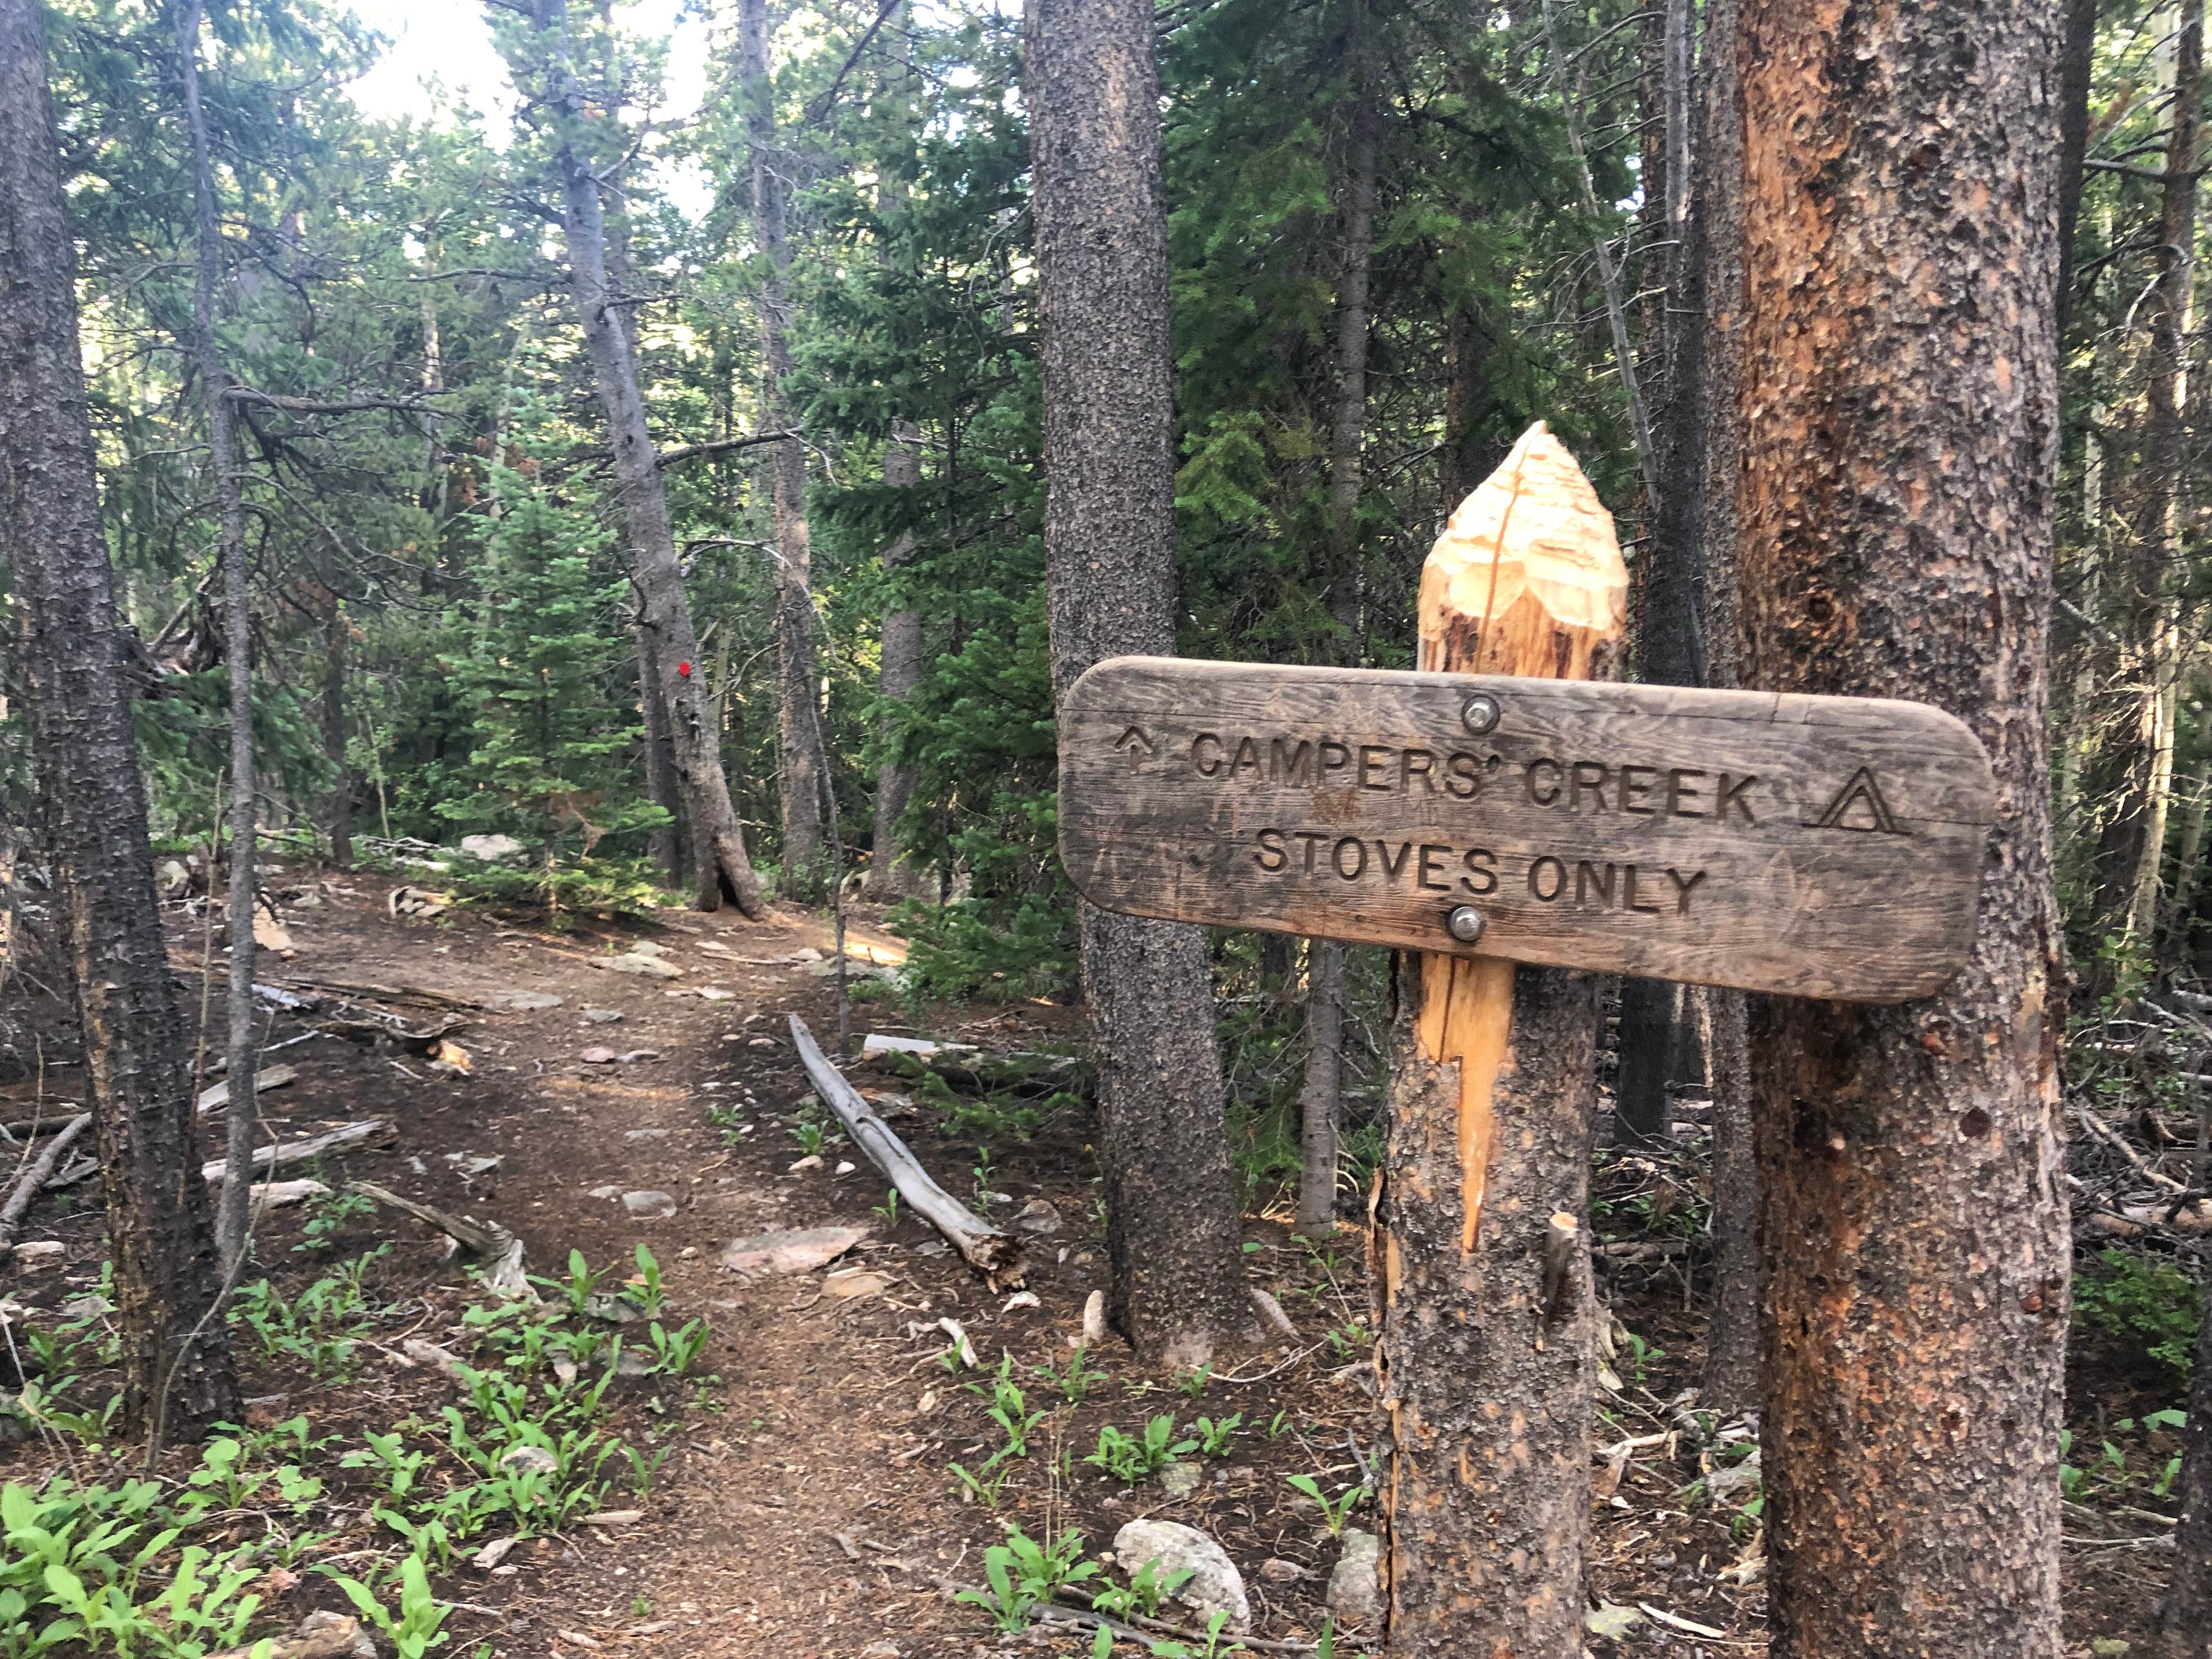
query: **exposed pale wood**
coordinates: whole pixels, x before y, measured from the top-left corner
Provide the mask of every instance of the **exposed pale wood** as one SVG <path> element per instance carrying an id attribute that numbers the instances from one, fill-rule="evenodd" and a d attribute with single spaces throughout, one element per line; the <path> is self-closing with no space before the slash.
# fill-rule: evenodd
<path id="1" fill-rule="evenodd" d="M 287 1085 L 296 1080 L 298 1076 L 297 1069 L 289 1064 L 262 1069 L 256 1074 L 254 1090 L 256 1094 Z M 229 1084 L 226 1081 L 204 1091 L 198 1099 L 197 1109 L 202 1112 L 211 1111 L 228 1104 L 230 1093 Z"/>
<path id="2" fill-rule="evenodd" d="M 347 1189 L 417 1218 L 452 1239 L 485 1263 L 485 1286 L 502 1297 L 538 1299 L 523 1271 L 524 1250 L 523 1241 L 501 1224 L 459 1216 L 408 1199 L 372 1182 L 349 1181 Z"/>
<path id="3" fill-rule="evenodd" d="M 0 1206 L 0 1251 L 12 1245 L 34 1199 L 59 1165 L 62 1156 L 91 1123 L 91 1114 L 84 1112 L 71 1119 L 46 1145 L 27 1169 L 3 1206 Z"/>
<path id="4" fill-rule="evenodd" d="M 1954 976 L 1967 950 L 1994 796 L 1988 760 L 1972 733 L 1942 710 L 1887 700 L 1124 657 L 1096 666 L 1071 690 L 1061 714 L 1060 846 L 1072 879 L 1094 904 L 1160 917 L 1841 1000 L 1893 1001 L 1932 993 Z M 1571 590 L 1568 571 L 1530 562 L 1521 574 L 1499 574 L 1500 644 L 1575 668 L 1588 651 L 1544 639 L 1528 611 Z M 1476 691 L 1496 696 L 1504 712 L 1493 732 L 1469 733 L 1461 711 Z M 1450 940 L 1443 920 L 1460 902 L 1480 910 L 1488 927 L 1474 945 Z M 1465 574 L 1432 591 L 1437 600 L 1485 597 Z"/>
<path id="5" fill-rule="evenodd" d="M 972 1212 L 939 1187 L 877 1113 L 825 1056 L 804 1022 L 794 1014 L 789 1023 L 792 1041 L 816 1093 L 839 1119 L 850 1139 L 892 1182 L 908 1206 L 931 1223 L 995 1289 L 1023 1284 L 1025 1273 L 1020 1242 Z"/>
<path id="6" fill-rule="evenodd" d="M 335 979 L 288 976 L 278 982 L 295 989 L 425 1008 L 441 1012 L 487 1012 L 489 1005 L 477 999 L 428 987 L 389 985 Z"/>
<path id="7" fill-rule="evenodd" d="M 291 1142 L 257 1147 L 252 1156 L 252 1168 L 258 1170 L 287 1167 L 335 1152 L 366 1146 L 393 1133 L 393 1126 L 388 1120 L 374 1119 L 346 1123 L 317 1135 Z M 224 1178 L 227 1160 L 216 1159 L 203 1164 L 203 1176 L 210 1182 Z"/>
<path id="8" fill-rule="evenodd" d="M 1571 1655 L 1582 1650 L 1583 1568 L 1596 1370 L 1585 1212 L 1599 1014 L 1594 980 L 1481 955 L 1429 953 L 1406 957 L 1375 1231 L 1377 1395 L 1389 1423 L 1381 1517 L 1390 1659 L 1458 1659 L 1474 1631 L 1498 1654 Z M 1463 691 L 1432 678 L 1444 672 L 1607 673 L 1621 639 L 1626 578 L 1609 520 L 1572 460 L 1539 423 L 1455 516 L 1425 569 L 1419 617 L 1421 669 L 1401 696 L 1427 694 L 1457 723 Z M 1313 797 L 1315 809 L 1358 809 L 1357 788 Z M 1534 701 L 1513 685 L 1509 709 Z"/>

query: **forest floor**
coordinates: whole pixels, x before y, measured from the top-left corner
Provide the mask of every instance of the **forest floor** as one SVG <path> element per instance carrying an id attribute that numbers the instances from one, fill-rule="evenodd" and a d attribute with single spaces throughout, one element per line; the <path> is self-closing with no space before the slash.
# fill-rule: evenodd
<path id="1" fill-rule="evenodd" d="M 1212 1535 L 1242 1570 L 1258 1637 L 1312 1643 L 1340 1543 L 1290 1475 L 1309 1475 L 1331 1502 L 1361 1486 L 1372 1419 L 1361 1234 L 1309 1241 L 1273 1210 L 1247 1218 L 1253 1279 L 1279 1297 L 1299 1335 L 1203 1379 L 1147 1374 L 1115 1338 L 1087 1350 L 1088 1388 L 1066 1386 L 1086 1301 L 1107 1269 L 1083 1111 L 946 1099 L 891 1075 L 846 1067 L 945 1187 L 1027 1224 L 1031 1300 L 991 1291 L 922 1222 L 887 1210 L 884 1179 L 836 1135 L 808 1158 L 794 1125 L 821 1119 L 786 1031 L 795 1012 L 832 1048 L 837 1025 L 828 928 L 814 916 L 661 914 L 647 923 L 584 918 L 562 933 L 459 907 L 394 917 L 390 876 L 274 875 L 294 952 L 263 976 L 295 988 L 379 987 L 459 1005 L 459 1075 L 420 1054 L 321 1033 L 269 1056 L 298 1075 L 260 1097 L 267 1137 L 291 1140 L 350 1121 L 381 1121 L 376 1143 L 298 1173 L 359 1181 L 514 1229 L 557 1309 L 573 1250 L 613 1289 L 648 1251 L 662 1282 L 630 1285 L 629 1352 L 697 1318 L 712 1330 L 697 1359 L 615 1381 L 604 1428 L 661 1467 L 645 1481 L 621 1458 L 556 1530 L 471 1563 L 502 1526 L 457 1538 L 439 1587 L 453 1654 L 884 1659 L 1091 1651 L 1088 1632 L 1038 1628 L 1005 1637 L 945 1587 L 982 1581 L 981 1553 L 1013 1522 L 1040 1540 L 1076 1528 L 1094 1559 L 1138 1516 L 1178 1520 Z M 373 1510 L 389 1469 L 340 1462 L 386 1430 L 429 1454 L 427 1486 L 464 1478 L 440 1453 L 441 1413 L 468 1394 L 439 1351 L 495 1369 L 497 1332 L 465 1316 L 488 1300 L 428 1225 L 329 1200 L 263 1214 L 256 1249 L 275 1293 L 233 1332 L 248 1380 L 250 1443 L 292 1437 L 325 1495 L 287 1520 L 244 1500 L 216 1517 L 231 1540 L 289 1526 L 272 1610 L 284 1620 L 344 1601 L 317 1565 L 366 1577 L 403 1547 Z M 1606 1231 L 1655 1247 L 1613 1267 L 1616 1382 L 1601 1442 L 1638 1442 L 1599 1466 L 1591 1589 L 1625 1625 L 1593 1654 L 1733 1655 L 1764 1647 L 1760 1542 L 1745 1425 L 1698 1425 L 1676 1407 L 1696 1376 L 1701 1320 L 1668 1218 L 1690 1199 L 1688 1163 L 1609 1158 Z M 93 1182 L 40 1203 L 9 1288 L 23 1328 L 99 1334 L 103 1245 Z M 2069 1651 L 2101 1654 L 2143 1629 L 2168 1557 L 2153 1547 L 2069 1546 Z M 927 1010 L 923 1034 L 1012 1052 L 1071 1043 L 1078 1018 L 1064 1007 L 1023 1004 Z M 1109 1425 L 1137 1439 L 1164 1413 L 1178 1441 L 1235 1418 L 1219 1454 L 1188 1453 L 1175 1483 L 1116 1479 L 1085 1462 Z M 748 1278 L 722 1262 L 733 1239 L 826 1226 L 866 1233 L 833 1263 Z M 37 1481 L 65 1461 L 80 1483 L 133 1460 L 50 1431 L 0 1453 L 0 1474 Z M 2174 1404 L 2179 1388 L 2128 1376 L 2076 1377 L 2100 1390 L 2076 1434 L 2094 1440 L 2119 1415 Z M 989 1413 L 1006 1356 L 1028 1453 L 987 1466 L 1006 1437 Z M 201 922 L 178 915 L 172 954 L 196 1006 L 206 944 Z M 856 1000 L 852 1030 L 915 1034 L 901 1003 Z M 643 940 L 662 948 L 672 980 L 595 968 Z M 2106 1504 L 2115 1537 L 2158 1533 L 2147 1509 Z M 860 926 L 849 949 L 895 957 L 898 941 Z M 964 1501 L 956 1464 L 996 1485 L 985 1502 Z M 29 1116 L 35 1080 L 0 1098 L 6 1117 Z M 963 1328 L 978 1364 L 961 1364 L 943 1320 Z M 316 1025 L 278 1013 L 271 1047 Z M 88 1403 L 100 1382 L 90 1369 L 72 1387 Z M 50 1075 L 49 1114 L 70 1087 Z"/>

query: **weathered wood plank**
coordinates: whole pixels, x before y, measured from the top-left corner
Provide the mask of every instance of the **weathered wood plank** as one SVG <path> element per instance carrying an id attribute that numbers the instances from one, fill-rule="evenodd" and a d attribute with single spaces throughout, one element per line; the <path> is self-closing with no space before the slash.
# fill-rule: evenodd
<path id="1" fill-rule="evenodd" d="M 1893 1002 L 1934 993 L 1954 974 L 1967 951 L 1995 793 L 1987 756 L 1964 725 L 1937 708 L 1902 702 L 1563 681 L 1121 658 L 1097 665 L 1072 689 L 1060 717 L 1061 854 L 1076 886 L 1101 908 L 1168 918 L 1845 1000 Z M 1486 925 L 1473 945 L 1451 939 L 1443 920 L 1458 905 L 1474 906 Z M 1472 731 L 1464 710 L 1480 696 L 1496 699 L 1496 725 Z"/>

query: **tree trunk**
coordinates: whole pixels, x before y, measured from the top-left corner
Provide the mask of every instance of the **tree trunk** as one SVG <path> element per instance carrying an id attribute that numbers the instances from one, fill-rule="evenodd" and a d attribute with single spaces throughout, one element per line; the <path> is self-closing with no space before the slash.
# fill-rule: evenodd
<path id="1" fill-rule="evenodd" d="M 1151 0 L 1030 0 L 1025 21 L 1042 319 L 1049 620 L 1055 697 L 1097 660 L 1130 653 L 1172 653 L 1175 646 L 1169 276 L 1158 83 Z M 1111 1269 L 1109 1316 L 1146 1358 L 1188 1365 L 1254 1330 L 1243 1273 L 1206 939 L 1196 927 L 1107 914 L 1078 902 L 1083 982 L 1092 1019 Z"/>
<path id="2" fill-rule="evenodd" d="M 1894 1008 L 1769 999 L 1754 1009 L 1752 1040 L 1769 1340 L 1762 1437 L 1774 1659 L 2058 1659 L 2059 1488 L 2056 1472 L 2070 1257 L 2057 1068 L 2064 983 L 2051 883 L 2044 727 L 2057 410 L 2055 332 L 2057 14 L 2043 0 L 1994 0 L 1969 19 L 1939 6 L 1835 9 L 1761 0 L 1745 6 L 1739 60 L 1746 108 L 1744 453 L 1739 506 L 1743 683 L 1763 690 L 1918 698 L 1965 719 L 1990 753 L 1999 790 L 1972 959 L 1942 994 Z"/>
<path id="3" fill-rule="evenodd" d="M 682 796 L 678 786 L 672 734 L 660 690 L 662 680 L 652 634 L 641 625 L 632 629 L 639 669 L 640 708 L 645 732 L 643 758 L 647 797 L 670 816 L 651 831 L 647 856 L 664 871 L 672 885 L 682 882 L 684 871 Z"/>
<path id="4" fill-rule="evenodd" d="M 1701 337 L 1704 439 L 1701 545 L 1706 682 L 1717 689 L 1739 686 L 1736 493 L 1743 451 L 1740 401 L 1744 329 L 1743 109 L 1737 63 L 1737 0 L 1707 0 L 1694 224 L 1704 282 Z M 1699 1403 L 1711 1409 L 1736 1413 L 1758 1403 L 1762 1338 L 1758 1281 L 1757 1176 L 1752 1118 L 1746 995 L 1735 989 L 1712 988 L 1706 993 L 1711 1013 L 1710 1068 L 1713 1097 L 1712 1209 L 1713 1295 Z"/>
<path id="5" fill-rule="evenodd" d="M 135 677 L 125 632 L 118 624 L 99 501 L 76 309 L 74 254 L 47 88 L 41 10 L 27 0 L 0 0 L 0 272 L 9 301 L 0 312 L 0 508 L 23 626 L 20 640 L 33 740 L 54 868 L 54 927 L 68 960 L 86 1059 L 85 1106 L 94 1115 L 119 1327 L 125 1413 L 133 1423 L 191 1431 L 240 1413 L 227 1327 L 216 1310 L 222 1282 L 195 1135 L 187 1041 L 169 971 L 152 876 L 146 808 L 128 695 Z"/>
<path id="6" fill-rule="evenodd" d="M 611 438 L 633 583 L 640 597 L 640 627 L 651 634 L 672 738 L 675 763 L 700 857 L 698 907 L 711 911 L 726 898 L 750 918 L 767 914 L 729 793 L 721 753 L 720 717 L 696 662 L 696 641 L 664 489 L 647 427 L 635 356 L 610 304 L 603 211 L 598 181 L 576 145 L 572 129 L 586 118 L 585 98 L 570 70 L 565 0 L 542 0 L 538 25 L 545 33 L 555 125 L 554 158 L 563 194 L 563 222 L 573 292 Z"/>
<path id="7" fill-rule="evenodd" d="M 1336 623 L 1350 641 L 1357 638 L 1360 543 L 1358 517 L 1361 495 L 1367 367 L 1371 327 L 1370 297 L 1380 117 L 1368 79 L 1364 34 L 1372 25 L 1364 5 L 1353 12 L 1350 105 L 1343 165 L 1343 257 L 1337 304 L 1337 400 L 1333 420 L 1330 459 L 1332 511 L 1330 592 Z M 1300 1097 L 1302 1161 L 1297 1215 L 1301 1228 L 1334 1228 L 1340 1109 L 1345 945 L 1340 941 L 1319 939 L 1312 943 L 1308 980 L 1305 1061 Z"/>
<path id="8" fill-rule="evenodd" d="M 2095 36 L 2100 0 L 2066 0 L 2059 70 L 2060 157 L 2058 179 L 2058 276 L 2057 287 L 2057 331 L 2063 350 L 2072 304 L 2072 271 L 2075 240 L 2083 185 L 2089 121 L 2089 99 L 2094 75 Z"/>
<path id="9" fill-rule="evenodd" d="M 1388 1141 L 1376 1210 L 1377 1397 L 1385 1417 L 1382 1525 L 1389 1659 L 1459 1659 L 1479 1648 L 1486 1659 L 1580 1659 L 1596 1367 L 1586 1221 L 1600 1009 L 1595 977 L 1500 961 L 1407 955 L 1394 1046 Z M 1460 510 L 1429 557 L 1420 589 L 1419 665 L 1424 670 L 1580 678 L 1607 677 L 1616 659 L 1627 580 L 1608 520 L 1571 458 L 1538 424 Z M 1570 538 L 1547 514 L 1549 545 L 1581 542 L 1588 615 L 1613 619 L 1593 628 L 1553 607 L 1568 579 L 1543 592 L 1522 585 L 1513 533 L 1530 534 L 1542 500 L 1584 533 Z M 1460 593 L 1485 595 L 1495 615 L 1455 608 Z"/>
<path id="10" fill-rule="evenodd" d="M 2167 1591 L 2159 1606 L 2146 1659 L 2212 1659 L 2212 1315 L 2200 1319 L 2184 1436 L 2183 1464 L 2178 1489 L 2183 1509 L 2175 1535 L 2175 1559 Z"/>
<path id="11" fill-rule="evenodd" d="M 199 0 L 190 0 L 177 15 L 176 41 L 185 119 L 192 155 L 197 235 L 192 349 L 206 412 L 223 577 L 226 661 L 228 683 L 231 854 L 227 916 L 230 950 L 227 1056 L 233 1077 L 254 1075 L 255 1024 L 257 798 L 252 703 L 252 625 L 234 415 L 216 330 L 216 296 L 223 258 L 207 130 L 199 90 L 198 54 L 203 14 Z M 234 1278 L 248 1245 L 252 1154 L 256 1112 L 252 1091 L 234 1097 L 228 1115 L 227 1169 L 217 1206 L 216 1233 L 226 1273 Z"/>
<path id="12" fill-rule="evenodd" d="M 2112 802 L 2098 844 L 2098 927 L 2100 935 L 2127 933 L 2148 946 L 2155 918 L 2171 779 L 2173 695 L 2178 670 L 2170 585 L 2179 556 L 2179 500 L 2187 434 L 2184 418 L 2197 194 L 2196 170 L 2201 113 L 2205 0 L 2184 0 L 2179 9 L 2168 145 L 2160 214 L 2159 276 L 2142 307 L 2148 325 L 2143 434 L 2132 491 L 2131 549 L 2114 559 L 2112 568 L 2121 639 L 2121 691 L 2130 708 L 2100 760 L 2092 793 Z"/>
<path id="13" fill-rule="evenodd" d="M 319 576 L 323 592 L 324 673 L 321 705 L 321 720 L 325 752 L 335 775 L 329 799 L 327 829 L 332 867 L 343 871 L 352 868 L 351 817 L 353 780 L 349 764 L 344 703 L 346 647 L 350 627 L 336 587 L 336 548 L 333 538 L 323 538 Z"/>
<path id="14" fill-rule="evenodd" d="M 898 827 L 911 801 L 917 778 L 912 763 L 886 758 L 878 769 L 872 854 L 866 883 L 872 896 L 885 900 L 919 896 L 925 889 L 924 872 L 905 853 Z M 878 696 L 887 704 L 912 699 L 921 684 L 922 644 L 920 611 L 908 600 L 885 613 L 881 625 Z M 882 461 L 884 484 L 913 500 L 921 481 L 920 431 L 909 422 L 896 422 Z M 882 555 L 887 580 L 895 583 L 915 552 L 918 539 L 911 528 L 903 529 Z M 878 718 L 878 741 L 889 745 L 896 722 L 888 710 Z"/>
<path id="15" fill-rule="evenodd" d="M 1664 317 L 1658 383 L 1668 416 L 1656 436 L 1660 494 L 1651 504 L 1652 536 L 1636 571 L 1635 647 L 1638 678 L 1645 683 L 1690 686 L 1705 683 L 1699 613 L 1704 577 L 1706 425 L 1705 191 L 1697 187 L 1686 131 L 1691 77 L 1686 60 L 1691 28 L 1687 0 L 1668 0 L 1659 23 L 1663 144 L 1650 147 L 1663 161 L 1664 236 L 1676 244 L 1659 264 L 1658 313 Z M 1622 980 L 1615 1117 L 1625 1143 L 1662 1142 L 1671 1135 L 1669 1085 L 1679 1078 L 1684 1053 L 1686 1002 L 1680 985 L 1631 976 Z"/>
<path id="16" fill-rule="evenodd" d="M 823 795 L 827 769 L 817 708 L 819 690 L 811 580 L 811 544 L 805 499 L 805 450 L 794 437 L 773 447 L 771 465 L 777 558 L 775 629 L 778 657 L 780 783 L 783 836 L 781 873 L 784 891 L 810 895 L 818 888 L 823 853 Z M 745 107 L 756 234 L 769 264 L 757 301 L 767 385 L 763 423 L 771 429 L 790 430 L 793 423 L 782 386 L 793 369 L 788 344 L 787 190 L 775 166 L 775 137 L 766 0 L 741 0 L 739 10 L 740 96 Z"/>
<path id="17" fill-rule="evenodd" d="M 2212 794 L 2212 755 L 2200 757 L 2192 775 L 2177 857 L 2173 890 L 2166 915 L 2160 964 L 2161 972 L 2179 971 L 2188 965 L 2199 866 L 2203 850 L 2208 810 L 2208 794 Z"/>

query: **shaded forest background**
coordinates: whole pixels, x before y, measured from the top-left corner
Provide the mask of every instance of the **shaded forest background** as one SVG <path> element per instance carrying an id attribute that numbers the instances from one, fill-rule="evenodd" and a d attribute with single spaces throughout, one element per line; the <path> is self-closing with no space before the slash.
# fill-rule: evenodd
<path id="1" fill-rule="evenodd" d="M 214 331 L 237 423 L 260 822 L 302 851 L 406 856 L 474 832 L 514 835 L 529 855 L 471 877 L 484 889 L 577 909 L 645 905 L 690 870 L 681 793 L 653 752 L 660 709 L 643 694 L 609 439 L 575 313 L 561 225 L 561 157 L 579 153 L 606 187 L 607 279 L 631 339 L 700 643 L 681 675 L 703 684 L 746 837 L 783 895 L 812 900 L 854 868 L 915 939 L 915 994 L 1066 999 L 1076 992 L 1073 896 L 1055 860 L 1037 325 L 1019 17 L 989 7 L 750 7 L 715 20 L 709 95 L 694 117 L 660 118 L 664 40 L 634 38 L 608 7 L 568 15 L 577 98 L 561 97 L 533 15 L 495 5 L 487 15 L 525 97 L 514 130 L 461 106 L 419 122 L 365 119 L 346 94 L 378 44 L 344 11 L 290 0 L 214 9 L 198 38 L 218 239 Z M 1218 3 L 1159 12 L 1173 270 L 1181 647 L 1201 657 L 1407 665 L 1416 573 L 1443 517 L 1537 417 L 1575 448 L 1623 527 L 1646 616 L 1635 672 L 1694 680 L 1705 659 L 1689 471 L 1669 469 L 1702 304 L 1688 179 L 1701 43 L 1691 6 Z M 2195 324 L 2196 169 L 2203 55 L 2172 7 L 2105 5 L 2094 21 L 2068 294 L 2053 784 L 2078 1013 L 2155 974 L 2195 981 L 2211 741 L 2204 720 L 2203 337 Z M 162 846 L 205 854 L 223 832 L 231 648 L 216 570 L 222 511 L 192 322 L 198 238 L 173 15 L 143 6 L 68 0 L 50 14 L 56 95 L 80 241 L 81 293 L 109 539 L 149 692 L 137 705 Z M 1224 933 L 1212 944 L 1243 1168 L 1258 1183 L 1296 1170 L 1304 949 Z M 1346 1054 L 1352 1117 L 1378 1087 L 1382 957 L 1353 952 Z M 38 822 L 20 721 L 10 721 L 5 821 Z"/>

